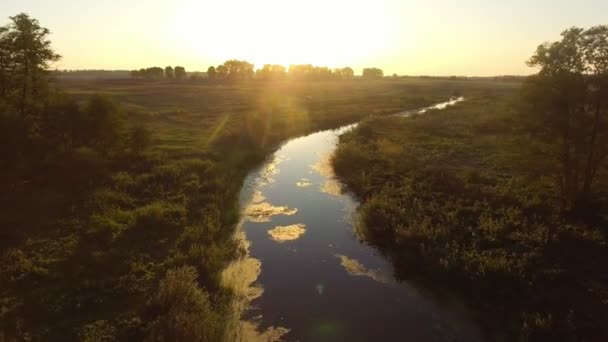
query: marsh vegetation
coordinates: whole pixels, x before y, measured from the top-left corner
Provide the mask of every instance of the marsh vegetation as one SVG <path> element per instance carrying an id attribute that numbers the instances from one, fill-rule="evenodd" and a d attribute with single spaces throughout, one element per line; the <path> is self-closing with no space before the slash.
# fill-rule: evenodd
<path id="1" fill-rule="evenodd" d="M 270 222 L 272 216 L 297 217 L 297 208 L 270 204 L 261 197 L 246 211 L 239 207 L 239 194 L 246 176 L 289 139 L 358 122 L 360 126 L 342 136 L 332 162 L 336 173 L 361 202 L 357 215 L 362 236 L 392 262 L 399 281 L 410 281 L 442 296 L 446 284 L 472 307 L 492 340 L 596 340 L 608 336 L 603 322 L 607 316 L 608 280 L 603 265 L 607 259 L 606 238 L 608 192 L 606 94 L 608 28 L 569 29 L 557 43 L 541 45 L 529 63 L 540 68 L 539 74 L 529 78 L 385 77 L 382 69 L 369 66 L 359 77 L 351 67 L 332 68 L 307 64 L 284 66 L 269 63 L 257 70 L 247 61 L 229 60 L 202 73 L 189 73 L 182 66 L 152 67 L 131 71 L 50 72 L 52 65 L 60 59 L 50 42 L 50 31 L 26 14 L 18 14 L 0 32 L 0 340 L 67 341 L 216 341 L 226 337 L 227 320 L 233 316 L 233 290 L 221 282 L 221 273 L 231 261 L 247 252 L 235 241 L 235 227 L 243 218 L 260 225 Z M 266 243 L 273 242 L 285 250 L 319 232 L 314 223 L 287 222 L 261 234 Z M 343 272 L 335 277 L 359 277 L 378 283 L 395 285 L 394 279 L 341 252 L 331 254 L 331 264 Z M 324 159 L 289 183 L 299 191 L 317 190 L 313 170 L 326 180 L 319 191 L 328 196 L 341 196 L 341 187 L 332 177 L 329 161 Z M 467 100 L 452 107 L 404 118 L 389 115 L 423 107 L 462 96 Z M 306 336 L 337 336 L 335 327 L 324 325 Z M 319 283 L 312 287 L 317 300 L 326 289 Z"/>
<path id="2" fill-rule="evenodd" d="M 366 120 L 353 131 L 342 136 L 333 163 L 337 174 L 362 201 L 358 214 L 362 234 L 392 260 L 401 279 L 414 279 L 439 292 L 446 290 L 439 284 L 448 284 L 451 290 L 457 289 L 473 303 L 492 340 L 601 340 L 608 335 L 603 322 L 607 316 L 608 279 L 603 265 L 608 256 L 606 245 L 608 174 L 606 166 L 606 68 L 605 59 L 608 43 L 608 28 L 599 27 L 585 30 L 575 28 L 565 31 L 561 41 L 541 45 L 529 63 L 542 67 L 540 73 L 529 78 L 521 88 L 476 95 L 453 107 L 406 118 L 391 117 Z"/>

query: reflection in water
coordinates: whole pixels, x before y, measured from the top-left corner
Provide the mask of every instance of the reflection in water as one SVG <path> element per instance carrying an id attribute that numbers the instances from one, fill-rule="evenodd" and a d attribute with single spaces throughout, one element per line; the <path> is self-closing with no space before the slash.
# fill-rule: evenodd
<path id="1" fill-rule="evenodd" d="M 245 209 L 245 216 L 252 222 L 270 222 L 272 217 L 278 215 L 292 216 L 299 211 L 295 208 L 291 209 L 285 206 L 274 206 L 267 202 L 262 202 L 260 203 L 253 203 Z"/>
<path id="2" fill-rule="evenodd" d="M 325 177 L 333 177 L 334 175 L 333 169 L 331 163 L 331 153 L 327 153 L 322 156 L 319 159 L 315 164 L 311 165 L 311 169 L 315 171 L 321 175 Z"/>
<path id="3" fill-rule="evenodd" d="M 302 178 L 295 184 L 299 187 L 310 187 L 312 184 L 309 179 L 305 178 Z"/>
<path id="4" fill-rule="evenodd" d="M 253 193 L 251 203 L 253 204 L 257 204 L 265 201 L 266 199 L 266 198 L 262 193 L 261 191 L 257 190 Z"/>
<path id="5" fill-rule="evenodd" d="M 391 278 L 389 275 L 384 274 L 378 270 L 371 270 L 362 265 L 358 260 L 350 258 L 344 255 L 336 254 L 336 257 L 340 259 L 340 263 L 350 275 L 355 276 L 363 276 L 368 277 L 382 283 L 389 283 Z"/>
<path id="6" fill-rule="evenodd" d="M 283 242 L 295 240 L 299 238 L 305 233 L 306 229 L 304 224 L 293 224 L 288 226 L 278 226 L 272 230 L 268 231 L 268 233 L 272 239 L 278 242 Z"/>
<path id="7" fill-rule="evenodd" d="M 324 193 L 331 195 L 338 196 L 342 195 L 342 187 L 340 183 L 340 182 L 334 179 L 328 179 L 321 185 L 320 190 L 323 194 Z"/>
<path id="8" fill-rule="evenodd" d="M 233 290 L 233 298 L 232 306 L 234 313 L 230 320 L 225 340 L 239 342 L 279 342 L 290 330 L 283 327 L 270 327 L 263 331 L 259 331 L 259 323 L 252 321 L 248 321 L 242 320 L 242 316 L 250 306 L 251 301 L 260 297 L 263 293 L 263 288 L 256 283 L 261 271 L 261 264 L 260 260 L 251 257 L 249 251 L 250 243 L 240 225 L 237 229 L 235 239 L 239 244 L 244 253 L 242 257 L 230 264 L 222 273 L 222 285 Z"/>
<path id="9" fill-rule="evenodd" d="M 352 214 L 357 204 L 356 200 L 341 191 L 340 183 L 336 181 L 330 161 L 331 153 L 335 148 L 339 135 L 357 125 L 349 125 L 333 131 L 323 131 L 290 141 L 279 150 L 273 160 L 249 176 L 243 188 L 241 203 L 244 207 L 242 224 L 237 235 L 244 252 L 242 257 L 227 268 L 223 275 L 223 285 L 235 289 L 234 313 L 225 337 L 227 341 L 399 341 L 407 338 L 413 341 L 478 341 L 474 327 L 470 330 L 467 322 L 459 322 L 463 314 L 451 315 L 450 311 L 429 297 L 422 295 L 407 283 L 397 283 L 392 276 L 390 263 L 369 246 L 358 241 L 353 230 Z"/>
<path id="10" fill-rule="evenodd" d="M 259 174 L 260 184 L 269 184 L 274 182 L 274 176 L 279 173 L 278 164 L 287 159 L 284 156 L 276 155 L 272 161 L 266 164 Z"/>
<path id="11" fill-rule="evenodd" d="M 342 195 L 342 187 L 340 182 L 336 179 L 331 163 L 331 153 L 327 153 L 321 157 L 315 164 L 311 165 L 311 169 L 319 174 L 325 178 L 325 180 L 319 188 L 320 192 L 325 193 L 331 195 L 338 196 Z"/>
<path id="12" fill-rule="evenodd" d="M 448 107 L 456 104 L 465 100 L 464 97 L 456 97 L 458 98 L 453 98 L 448 101 L 444 102 L 434 105 L 421 109 L 407 111 L 395 114 L 398 116 L 407 117 L 416 114 L 423 114 L 429 111 L 430 110 L 442 110 Z"/>

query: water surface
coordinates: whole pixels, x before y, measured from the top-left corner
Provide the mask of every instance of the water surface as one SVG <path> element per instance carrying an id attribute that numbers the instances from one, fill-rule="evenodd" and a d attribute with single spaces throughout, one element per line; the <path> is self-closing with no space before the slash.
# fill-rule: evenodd
<path id="1" fill-rule="evenodd" d="M 235 312 L 228 340 L 239 341 L 479 341 L 477 329 L 467 319 L 463 312 L 426 294 L 406 282 L 398 282 L 394 279 L 392 266 L 377 250 L 361 241 L 353 230 L 352 215 L 358 203 L 347 193 L 343 193 L 341 184 L 335 180 L 329 159 L 336 146 L 338 136 L 356 125 L 348 125 L 336 130 L 323 131 L 289 141 L 282 146 L 263 167 L 250 173 L 242 190 L 243 220 L 236 233 L 244 249 L 244 255 L 224 272 L 224 281 L 236 290 Z M 403 116 L 426 112 L 430 109 L 442 109 L 463 99 L 458 98 L 426 108 L 398 113 Z"/>

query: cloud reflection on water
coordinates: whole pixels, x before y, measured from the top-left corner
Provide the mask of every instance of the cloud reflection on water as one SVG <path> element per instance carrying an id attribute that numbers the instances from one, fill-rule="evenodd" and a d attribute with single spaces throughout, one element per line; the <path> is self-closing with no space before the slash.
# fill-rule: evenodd
<path id="1" fill-rule="evenodd" d="M 357 260 L 344 255 L 336 254 L 335 256 L 340 259 L 340 263 L 350 275 L 355 276 L 363 276 L 368 277 L 382 283 L 389 283 L 391 278 L 379 270 L 372 270 L 368 269 Z"/>
<path id="2" fill-rule="evenodd" d="M 296 214 L 299 209 L 293 208 L 289 208 L 285 206 L 275 206 L 267 202 L 262 202 L 260 203 L 254 203 L 248 206 L 245 210 L 245 216 L 252 222 L 270 222 L 273 216 L 280 215 L 290 216 Z"/>
<path id="3" fill-rule="evenodd" d="M 326 178 L 319 188 L 320 192 L 335 196 L 340 196 L 343 192 L 341 183 L 336 179 L 331 162 L 331 154 L 327 153 L 320 158 L 315 164 L 311 165 L 311 169 Z"/>
<path id="4" fill-rule="evenodd" d="M 302 187 L 302 188 L 306 187 L 310 187 L 312 184 L 309 179 L 305 178 L 301 178 L 300 181 L 296 182 L 296 184 L 298 187 Z"/>
<path id="5" fill-rule="evenodd" d="M 277 242 L 284 242 L 289 241 L 296 240 L 302 236 L 306 231 L 304 224 L 294 224 L 287 226 L 278 226 L 267 232 L 273 240 Z"/>

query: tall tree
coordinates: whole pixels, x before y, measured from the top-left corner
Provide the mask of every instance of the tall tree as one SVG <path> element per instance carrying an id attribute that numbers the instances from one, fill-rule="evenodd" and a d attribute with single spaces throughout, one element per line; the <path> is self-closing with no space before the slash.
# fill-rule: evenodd
<path id="1" fill-rule="evenodd" d="M 593 181 L 601 165 L 608 155 L 608 122 L 607 118 L 608 80 L 608 26 L 600 26 L 585 30 L 574 27 L 563 32 L 560 41 L 540 45 L 529 61 L 529 65 L 540 68 L 539 74 L 529 77 L 523 87 L 524 101 L 529 115 L 527 121 L 533 129 L 532 131 L 549 141 L 554 147 L 552 154 L 559 164 L 560 168 L 556 178 L 562 195 L 562 210 L 567 211 L 582 208 L 590 198 Z"/>
<path id="2" fill-rule="evenodd" d="M 19 113 L 23 116 L 33 113 L 37 102 L 36 98 L 42 96 L 47 89 L 46 75 L 51 63 L 59 60 L 60 56 L 54 52 L 48 39 L 50 32 L 47 28 L 43 28 L 36 19 L 30 18 L 25 12 L 9 18 L 12 22 L 0 29 L 0 88 L 0 94 L 5 102 L 14 102 Z"/>

